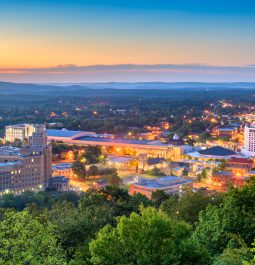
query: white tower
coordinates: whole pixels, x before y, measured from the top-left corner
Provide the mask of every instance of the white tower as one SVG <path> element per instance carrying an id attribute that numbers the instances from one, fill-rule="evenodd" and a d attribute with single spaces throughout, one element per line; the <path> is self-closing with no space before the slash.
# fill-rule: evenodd
<path id="1" fill-rule="evenodd" d="M 245 126 L 244 133 L 244 147 L 242 151 L 243 154 L 247 156 L 255 156 L 255 124 L 252 124 L 252 125 L 248 127 L 247 125 Z"/>

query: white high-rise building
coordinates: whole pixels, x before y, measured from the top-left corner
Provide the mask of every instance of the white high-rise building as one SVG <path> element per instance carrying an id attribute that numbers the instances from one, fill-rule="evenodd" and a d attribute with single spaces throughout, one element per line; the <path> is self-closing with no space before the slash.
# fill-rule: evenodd
<path id="1" fill-rule="evenodd" d="M 31 124 L 15 124 L 17 125 L 13 125 L 7 126 L 5 128 L 5 137 L 6 141 L 10 142 L 14 142 L 15 139 L 18 139 L 22 141 L 31 137 L 35 130 L 35 126 Z"/>
<path id="2" fill-rule="evenodd" d="M 247 156 L 255 156 L 255 124 L 250 125 L 252 126 L 247 126 L 246 124 L 244 131 L 244 147 L 242 151 L 243 154 Z"/>

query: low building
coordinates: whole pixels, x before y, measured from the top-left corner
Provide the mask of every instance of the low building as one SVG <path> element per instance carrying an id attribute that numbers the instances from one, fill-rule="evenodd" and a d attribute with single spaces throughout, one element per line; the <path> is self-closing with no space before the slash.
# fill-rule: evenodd
<path id="1" fill-rule="evenodd" d="M 212 131 L 211 136 L 214 136 L 222 138 L 226 137 L 229 138 L 236 137 L 238 133 L 238 128 L 234 127 L 236 128 L 230 127 L 223 127 L 225 128 L 219 127 L 221 128 L 216 128 Z"/>
<path id="2" fill-rule="evenodd" d="M 227 165 L 227 169 L 234 173 L 237 176 L 244 176 L 252 170 L 254 166 L 254 162 L 252 159 L 246 158 L 232 158 L 228 160 Z"/>
<path id="3" fill-rule="evenodd" d="M 216 188 L 218 188 L 222 191 L 226 191 L 229 186 L 232 185 L 236 187 L 240 187 L 243 186 L 247 178 L 246 177 L 234 176 L 236 175 L 232 173 L 234 172 L 222 171 L 221 172 L 217 172 L 213 174 L 213 175 L 208 182 L 210 184 Z"/>
<path id="4" fill-rule="evenodd" d="M 248 171 L 251 171 L 254 166 L 254 161 L 252 159 L 246 158 L 232 158 L 228 160 L 227 165 L 228 167 L 233 168 L 237 168 L 244 169 Z"/>
<path id="5" fill-rule="evenodd" d="M 181 176 L 183 176 L 184 172 L 189 169 L 189 165 L 185 165 L 185 163 L 173 162 L 168 162 L 166 167 L 161 168 L 161 172 L 166 175 Z"/>
<path id="6" fill-rule="evenodd" d="M 138 170 L 142 171 L 142 172 L 154 169 L 154 168 L 158 168 L 159 169 L 163 168 L 167 166 L 166 160 L 163 158 L 157 158 L 149 157 L 145 154 L 141 154 L 138 159 Z"/>
<path id="7" fill-rule="evenodd" d="M 134 182 L 130 184 L 130 190 L 129 188 L 130 195 L 132 195 L 136 193 L 139 193 L 146 196 L 146 197 L 151 198 L 153 192 L 158 190 L 162 190 L 168 194 L 175 194 L 181 192 L 183 186 L 191 183 L 191 181 L 186 179 L 174 176 L 167 176 L 165 177 L 149 179 L 148 179 L 137 177 Z"/>
<path id="8" fill-rule="evenodd" d="M 199 150 L 201 151 L 188 153 L 186 154 L 191 157 L 193 159 L 197 159 L 206 160 L 210 159 L 214 160 L 219 159 L 223 159 L 227 160 L 232 158 L 234 157 L 238 157 L 239 155 L 235 152 L 232 150 L 219 146 L 213 146 L 215 147 L 208 148 L 204 150 Z"/>
<path id="9" fill-rule="evenodd" d="M 58 176 L 54 177 L 49 180 L 48 189 L 52 190 L 63 191 L 68 191 L 69 189 L 69 179 L 63 176 Z"/>
<path id="10" fill-rule="evenodd" d="M 72 163 L 63 163 L 61 164 L 53 165 L 52 168 L 52 175 L 55 176 L 62 176 L 68 178 L 72 178 L 74 175 L 72 167 Z"/>
<path id="11" fill-rule="evenodd" d="M 137 154 L 146 154 L 151 157 L 162 157 L 166 159 L 170 159 L 174 161 L 178 161 L 183 156 L 184 152 L 184 146 L 179 146 L 168 144 L 163 143 L 160 141 L 138 140 L 123 139 L 112 136 L 113 137 L 106 137 L 103 135 L 99 135 L 93 132 L 77 131 L 70 131 L 65 129 L 59 130 L 52 130 L 47 130 L 48 136 L 48 141 L 61 141 L 67 144 L 73 145 L 88 146 L 99 146 L 103 148 L 112 148 L 116 150 L 116 153 L 122 153 L 121 150 L 129 150 L 129 152 Z"/>
<path id="12" fill-rule="evenodd" d="M 114 167 L 118 169 L 127 169 L 132 167 L 132 161 L 134 161 L 135 160 L 131 157 L 121 156 L 108 156 L 106 162 L 107 166 L 112 167 Z"/>

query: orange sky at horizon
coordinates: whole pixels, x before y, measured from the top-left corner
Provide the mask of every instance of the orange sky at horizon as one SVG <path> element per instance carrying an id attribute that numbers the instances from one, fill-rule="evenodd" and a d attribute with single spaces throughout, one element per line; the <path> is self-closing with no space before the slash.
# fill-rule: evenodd
<path id="1" fill-rule="evenodd" d="M 251 53 L 243 51 L 242 56 L 238 57 L 232 56 L 236 51 L 236 47 L 229 47 L 221 43 L 221 49 L 217 48 L 217 43 L 210 44 L 206 42 L 202 43 L 198 46 L 195 41 L 187 43 L 186 42 L 180 43 L 176 41 L 168 42 L 155 42 L 152 40 L 149 42 L 144 42 L 144 40 L 115 41 L 111 40 L 104 41 L 89 39 L 76 42 L 71 39 L 67 40 L 54 38 L 49 39 L 41 37 L 35 38 L 9 38 L 1 39 L 0 46 L 0 68 L 40 68 L 71 64 L 83 66 L 86 65 L 94 65 L 101 64 L 105 65 L 128 64 L 186 64 L 203 63 L 211 65 L 217 65 L 221 66 L 232 65 L 247 65 L 251 57 Z"/>

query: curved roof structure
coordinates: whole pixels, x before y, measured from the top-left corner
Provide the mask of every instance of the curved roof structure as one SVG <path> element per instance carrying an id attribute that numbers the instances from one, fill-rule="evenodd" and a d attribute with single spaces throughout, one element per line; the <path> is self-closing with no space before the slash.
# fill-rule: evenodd
<path id="1" fill-rule="evenodd" d="M 73 131 L 64 129 L 60 130 L 48 129 L 47 131 L 47 135 L 50 137 L 68 138 L 71 140 L 74 140 L 83 137 L 96 137 L 97 135 L 97 134 L 93 132 L 79 131 Z"/>

